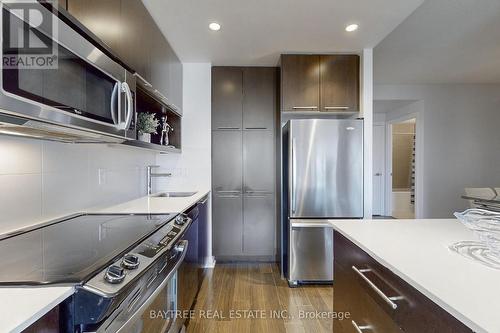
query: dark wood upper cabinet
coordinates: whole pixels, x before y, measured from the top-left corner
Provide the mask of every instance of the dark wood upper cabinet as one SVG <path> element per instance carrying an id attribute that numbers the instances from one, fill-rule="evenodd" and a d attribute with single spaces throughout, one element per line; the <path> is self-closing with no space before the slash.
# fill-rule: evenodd
<path id="1" fill-rule="evenodd" d="M 153 20 L 145 8 L 141 1 L 133 0 L 121 0 L 121 18 L 122 22 L 127 22 L 127 24 L 121 24 L 122 36 L 120 45 L 117 51 L 120 57 L 124 59 L 138 73 L 147 80 L 151 81 L 150 55 L 152 38 L 150 37 L 151 32 L 156 26 Z"/>
<path id="2" fill-rule="evenodd" d="M 182 113 L 182 87 L 183 77 L 182 64 L 174 51 L 144 5 L 141 0 L 57 0 L 67 3 L 67 11 L 110 49 L 119 59 L 143 78 L 168 99 L 168 103 L 178 113 Z"/>
<path id="3" fill-rule="evenodd" d="M 57 2 L 59 6 L 60 7 L 66 10 L 67 10 L 67 0 L 57 0 Z"/>
<path id="4" fill-rule="evenodd" d="M 320 105 L 320 57 L 317 55 L 282 55 L 281 60 L 282 111 L 319 111 Z"/>
<path id="5" fill-rule="evenodd" d="M 277 106 L 277 68 L 273 67 L 252 67 L 243 69 L 243 129 L 272 129 L 274 126 L 275 111 Z"/>
<path id="6" fill-rule="evenodd" d="M 333 112 L 338 111 L 359 111 L 359 55 L 322 55 L 320 58 L 320 63 L 321 111 Z"/>
<path id="7" fill-rule="evenodd" d="M 121 11 L 121 0 L 67 0 L 67 8 L 68 12 L 105 43 L 110 48 L 120 56 L 119 51 L 121 44 L 123 28 L 122 30 Z"/>
<path id="8" fill-rule="evenodd" d="M 231 67 L 214 67 L 212 70 L 212 130 L 223 129 L 241 129 L 242 125 L 243 77 L 243 72 L 241 68 Z"/>

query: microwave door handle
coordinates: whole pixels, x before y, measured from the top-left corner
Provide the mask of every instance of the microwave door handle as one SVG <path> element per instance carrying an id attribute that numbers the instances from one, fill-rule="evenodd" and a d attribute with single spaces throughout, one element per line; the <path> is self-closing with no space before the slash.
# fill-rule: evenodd
<path id="1" fill-rule="evenodd" d="M 127 130 L 129 127 L 132 119 L 133 113 L 133 100 L 131 91 L 129 85 L 125 82 L 120 83 L 122 87 L 122 91 L 125 92 L 127 99 L 127 114 L 125 122 L 123 123 L 120 122 L 117 128 L 121 130 Z"/>
<path id="2" fill-rule="evenodd" d="M 111 114 L 114 125 L 119 124 L 119 119 L 117 119 L 118 110 L 117 105 L 117 103 L 119 103 L 117 94 L 118 92 L 119 86 L 119 82 L 116 82 L 113 88 L 111 99 L 111 106 L 110 104 L 111 110 Z"/>

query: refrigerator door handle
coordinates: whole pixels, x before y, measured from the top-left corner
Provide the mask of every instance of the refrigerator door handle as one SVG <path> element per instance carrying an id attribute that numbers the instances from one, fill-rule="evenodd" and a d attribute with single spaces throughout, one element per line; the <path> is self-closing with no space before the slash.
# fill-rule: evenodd
<path id="1" fill-rule="evenodd" d="M 296 146 L 296 138 L 292 138 L 291 156 L 292 160 L 291 164 L 292 172 L 291 196 L 292 206 L 292 216 L 295 215 L 296 211 L 296 200 L 295 195 L 296 175 L 296 158 L 295 154 Z"/>

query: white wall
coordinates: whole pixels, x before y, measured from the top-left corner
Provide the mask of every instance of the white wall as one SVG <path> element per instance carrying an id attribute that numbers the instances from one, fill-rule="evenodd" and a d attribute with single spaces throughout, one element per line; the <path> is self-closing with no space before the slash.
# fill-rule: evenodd
<path id="1" fill-rule="evenodd" d="M 373 185 L 373 161 L 372 157 L 373 135 L 373 49 L 364 49 L 362 53 L 361 78 L 361 108 L 360 112 L 364 119 L 364 147 L 363 156 L 364 160 L 363 173 L 364 183 L 363 187 L 364 197 L 364 218 L 368 219 L 372 219 Z"/>
<path id="2" fill-rule="evenodd" d="M 394 119 L 410 113 L 421 112 L 418 120 L 423 124 L 422 142 L 423 155 L 422 168 L 422 217 L 438 218 L 451 217 L 453 212 L 467 208 L 467 202 L 460 197 L 466 187 L 500 186 L 500 85 L 374 85 L 374 100 L 418 100 L 419 102 L 410 104 L 387 114 L 387 120 Z"/>
<path id="3" fill-rule="evenodd" d="M 145 166 L 154 162 L 156 153 L 117 146 L 69 144 L 6 136 L 0 135 L 0 233 L 10 231 L 57 217 L 80 211 L 93 206 L 112 204 L 142 196 L 146 194 Z"/>
<path id="4" fill-rule="evenodd" d="M 156 160 L 161 172 L 172 172 L 173 176 L 169 178 L 158 178 L 152 191 L 177 190 L 211 190 L 211 63 L 183 63 L 183 107 L 182 130 L 182 154 L 174 154 L 158 155 Z"/>

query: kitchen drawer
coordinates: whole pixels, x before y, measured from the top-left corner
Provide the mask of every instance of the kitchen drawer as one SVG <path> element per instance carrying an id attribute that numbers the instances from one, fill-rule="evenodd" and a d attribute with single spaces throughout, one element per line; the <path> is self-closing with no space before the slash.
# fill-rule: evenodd
<path id="1" fill-rule="evenodd" d="M 338 277 L 337 270 L 346 271 L 351 278 L 351 283 L 357 286 L 383 311 L 405 332 L 418 333 L 424 332 L 429 333 L 433 332 L 448 333 L 473 332 L 450 314 L 388 269 L 379 263 L 365 252 L 339 233 L 334 232 L 334 261 L 335 281 Z M 396 297 L 393 301 L 397 308 L 391 307 L 381 294 L 377 293 L 374 287 L 378 288 L 386 297 Z M 343 288 L 341 283 L 334 293 L 337 297 L 337 289 Z M 354 268 L 358 269 L 357 273 Z"/>
<path id="2" fill-rule="evenodd" d="M 342 320 L 334 320 L 334 333 L 359 333 L 356 326 L 363 332 L 378 333 L 398 333 L 402 331 L 390 315 L 384 311 L 382 307 L 370 296 L 357 279 L 356 274 L 353 270 L 336 265 L 335 268 L 334 293 L 334 311 L 339 312 L 350 313 L 350 317 Z"/>

